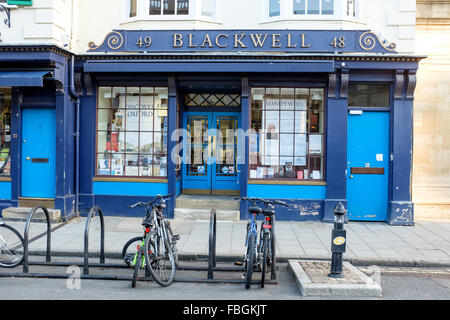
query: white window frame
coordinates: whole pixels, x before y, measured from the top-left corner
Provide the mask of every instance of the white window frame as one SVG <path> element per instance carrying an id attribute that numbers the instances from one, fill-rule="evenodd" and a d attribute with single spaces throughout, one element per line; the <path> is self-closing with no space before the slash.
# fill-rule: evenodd
<path id="1" fill-rule="evenodd" d="M 290 20 L 296 21 L 300 20 L 305 21 L 317 21 L 326 20 L 360 22 L 362 17 L 360 13 L 361 0 L 355 0 L 355 4 L 356 16 L 354 17 L 347 16 L 347 0 L 334 0 L 334 14 L 330 15 L 321 13 L 317 14 L 300 14 L 294 14 L 293 0 L 280 0 L 280 16 L 269 17 L 269 0 L 262 0 L 263 3 L 261 7 L 261 16 L 260 23 L 266 23 Z M 322 5 L 322 1 L 320 0 L 320 12 Z M 304 9 L 307 10 L 307 3 Z"/>
<path id="2" fill-rule="evenodd" d="M 124 0 L 122 8 L 123 11 L 121 24 L 139 21 L 201 21 L 215 23 L 222 23 L 223 4 L 224 0 L 216 0 L 215 11 L 212 17 L 202 15 L 202 0 L 189 0 L 189 14 L 185 15 L 176 15 L 178 14 L 170 15 L 149 15 L 150 5 L 150 0 L 137 0 L 137 13 L 135 17 L 130 17 L 130 0 Z"/>

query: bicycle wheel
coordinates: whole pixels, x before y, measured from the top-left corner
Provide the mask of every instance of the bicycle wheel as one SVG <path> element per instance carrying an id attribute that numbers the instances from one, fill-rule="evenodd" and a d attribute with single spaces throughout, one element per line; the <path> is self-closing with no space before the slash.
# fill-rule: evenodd
<path id="1" fill-rule="evenodd" d="M 261 277 L 261 288 L 264 288 L 265 275 L 267 270 L 269 254 L 268 256 L 269 247 L 268 242 L 269 239 L 268 238 L 269 234 L 266 232 L 264 232 L 263 237 L 262 257 L 261 265 L 262 263 L 261 272 L 262 272 Z"/>
<path id="2" fill-rule="evenodd" d="M 250 234 L 250 239 L 247 248 L 246 270 L 246 276 L 245 274 L 246 282 L 246 289 L 249 289 L 251 285 L 251 281 L 252 277 L 254 263 L 255 243 L 256 242 L 254 233 Z"/>
<path id="3" fill-rule="evenodd" d="M 145 241 L 144 252 L 146 260 L 146 266 L 155 281 L 161 286 L 166 287 L 170 285 L 174 281 L 175 269 L 175 263 L 173 253 L 171 247 L 166 238 L 161 237 L 153 230 L 147 237 Z"/>
<path id="4" fill-rule="evenodd" d="M 174 236 L 169 221 L 164 220 L 165 230 L 166 230 L 165 234 L 167 235 L 167 239 L 171 246 L 175 262 L 175 265 L 178 266 L 178 249 L 176 245 L 176 239 L 174 239 Z"/>
<path id="5" fill-rule="evenodd" d="M 143 236 L 139 236 L 131 239 L 126 242 L 122 250 L 122 258 L 125 263 L 129 266 L 132 267 L 132 263 L 136 254 L 136 250 L 137 246 L 141 244 L 143 240 Z"/>
<path id="6" fill-rule="evenodd" d="M 137 277 L 140 269 L 142 265 L 142 247 L 139 247 L 137 254 L 137 257 L 134 264 L 134 267 L 132 281 L 132 287 L 134 288 L 136 287 Z"/>
<path id="7" fill-rule="evenodd" d="M 24 239 L 17 230 L 10 226 L 5 224 L 0 224 L 0 266 L 10 268 L 20 265 L 23 261 L 24 243 Z"/>

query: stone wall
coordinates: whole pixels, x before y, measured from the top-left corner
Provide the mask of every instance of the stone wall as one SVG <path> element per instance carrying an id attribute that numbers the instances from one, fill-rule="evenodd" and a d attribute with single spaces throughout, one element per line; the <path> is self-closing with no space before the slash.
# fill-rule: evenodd
<path id="1" fill-rule="evenodd" d="M 421 61 L 417 76 L 418 83 L 415 94 L 414 111 L 413 199 L 415 206 L 415 218 L 450 218 L 450 67 L 450 1 L 431 1 L 417 0 L 416 27 L 416 54 L 427 54 L 428 58 Z"/>

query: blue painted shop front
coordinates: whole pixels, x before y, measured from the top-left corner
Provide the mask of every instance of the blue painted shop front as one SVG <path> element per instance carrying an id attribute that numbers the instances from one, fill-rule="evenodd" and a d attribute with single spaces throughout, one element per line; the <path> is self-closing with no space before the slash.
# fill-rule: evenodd
<path id="1" fill-rule="evenodd" d="M 35 157 L 39 162 L 54 161 L 54 193 L 36 194 L 32 197 L 52 198 L 65 217 L 75 214 L 77 199 L 81 213 L 98 204 L 106 215 L 141 216 L 143 212 L 128 209 L 130 204 L 151 199 L 158 194 L 221 194 L 280 199 L 293 205 L 289 208 L 279 208 L 276 219 L 299 221 L 312 220 L 332 222 L 334 218 L 333 209 L 340 201 L 348 208 L 350 220 L 373 220 L 402 225 L 414 224 L 410 188 L 412 133 L 412 110 L 416 71 L 421 57 L 397 55 L 376 42 L 374 52 L 386 51 L 384 55 L 353 55 L 359 42 L 351 42 L 352 51 L 335 54 L 312 39 L 310 52 L 307 46 L 311 37 L 305 32 L 304 47 L 283 57 L 271 55 L 270 48 L 257 48 L 261 54 L 205 53 L 198 54 L 181 50 L 175 56 L 158 52 L 122 55 L 124 50 L 106 48 L 108 36 L 103 46 L 92 46 L 90 54 L 75 56 L 74 87 L 79 97 L 80 112 L 77 116 L 75 105 L 68 95 L 71 75 L 68 55 L 61 59 L 65 79 L 55 86 L 44 80 L 43 87 L 13 87 L 11 112 L 20 116 L 12 118 L 12 132 L 16 134 L 11 146 L 11 177 L 0 177 L 0 206 L 18 206 L 26 190 L 26 179 L 33 176 L 35 169 L 28 169 L 23 140 L 27 109 L 54 110 L 55 153 Z M 278 121 L 278 130 L 254 138 L 250 133 L 241 140 L 242 150 L 235 150 L 237 141 L 220 143 L 215 135 L 209 135 L 199 144 L 186 135 L 193 126 L 220 129 L 249 131 L 274 120 Z M 349 98 L 352 86 L 374 86 L 387 86 L 388 101 L 376 110 L 367 105 L 351 105 Z M 231 152 L 233 161 L 219 166 L 213 161 Z M 366 194 L 372 195 L 375 214 L 368 212 Z M 168 202 L 168 216 L 173 217 L 176 204 L 175 198 Z M 0 58 L 18 59 L 20 54 L 0 52 Z M 197 101 L 195 97 L 202 94 L 217 98 L 221 103 L 206 99 Z M 248 218 L 246 204 L 241 202 L 241 219 Z M 261 149 L 268 150 L 275 146 L 279 152 L 261 154 Z M 201 159 L 193 166 L 185 162 L 191 157 Z M 78 136 L 80 151 L 77 157 L 75 143 Z M 377 134 L 373 136 L 369 126 L 377 127 Z M 197 148 L 202 151 L 200 157 L 192 152 Z M 365 34 L 359 31 L 354 34 L 357 39 Z M 251 162 L 256 150 L 259 160 Z M 332 33 L 324 31 L 322 37 L 330 37 Z M 282 39 L 280 46 L 291 44 Z M 360 146 L 368 148 L 358 152 Z M 37 190 L 31 186 L 31 194 Z"/>

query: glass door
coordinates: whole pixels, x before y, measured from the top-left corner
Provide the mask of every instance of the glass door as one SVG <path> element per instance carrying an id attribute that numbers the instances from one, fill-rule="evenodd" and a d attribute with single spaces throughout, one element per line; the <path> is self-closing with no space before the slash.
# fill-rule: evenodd
<path id="1" fill-rule="evenodd" d="M 239 113 L 226 112 L 221 113 L 205 112 L 184 112 L 183 122 L 185 130 L 183 142 L 183 157 L 182 192 L 185 194 L 194 194 L 239 195 L 240 186 L 239 175 L 237 141 L 237 130 L 240 124 L 240 117 Z"/>

